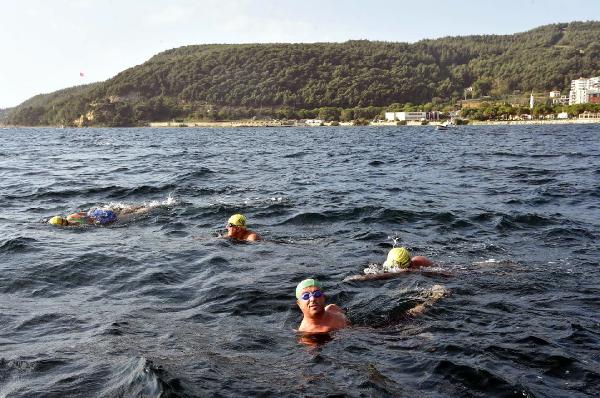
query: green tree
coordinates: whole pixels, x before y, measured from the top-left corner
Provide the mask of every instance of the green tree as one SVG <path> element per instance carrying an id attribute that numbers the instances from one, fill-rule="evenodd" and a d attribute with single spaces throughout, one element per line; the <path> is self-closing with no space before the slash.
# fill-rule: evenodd
<path id="1" fill-rule="evenodd" d="M 489 95 L 492 87 L 492 82 L 490 79 L 486 78 L 481 78 L 479 79 L 473 83 L 473 95 L 476 97 L 480 97 Z"/>
<path id="2" fill-rule="evenodd" d="M 320 119 L 326 121 L 338 121 L 340 120 L 341 110 L 340 108 L 332 107 L 323 107 L 319 109 L 318 115 L 318 119 Z"/>
<path id="3" fill-rule="evenodd" d="M 351 122 L 353 119 L 354 121 L 354 110 L 352 109 L 343 109 L 340 116 L 340 121 L 347 122 Z"/>

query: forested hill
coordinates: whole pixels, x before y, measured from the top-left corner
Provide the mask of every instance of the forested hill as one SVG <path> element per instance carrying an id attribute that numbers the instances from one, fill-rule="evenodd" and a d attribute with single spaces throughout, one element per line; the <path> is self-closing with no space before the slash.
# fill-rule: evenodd
<path id="1" fill-rule="evenodd" d="M 547 25 L 527 32 L 510 35 L 491 35 L 443 38 L 434 40 L 424 40 L 413 44 L 385 42 L 353 41 L 341 43 L 289 44 L 197 45 L 178 48 L 159 53 L 143 64 L 133 67 L 102 83 L 62 90 L 55 93 L 35 97 L 18 106 L 9 116 L 9 122 L 22 125 L 55 124 L 71 124 L 79 117 L 79 123 L 101 125 L 135 125 L 149 121 L 188 117 L 203 118 L 245 117 L 280 112 L 291 117 L 307 115 L 300 110 L 327 107 L 352 108 L 383 107 L 393 104 L 450 104 L 463 96 L 466 88 L 473 87 L 473 96 L 510 94 L 518 90 L 522 92 L 558 89 L 568 91 L 571 79 L 600 75 L 600 22 L 574 22 L 576 23 Z"/>
<path id="2" fill-rule="evenodd" d="M 4 124 L 7 120 L 9 112 L 13 109 L 10 108 L 6 108 L 8 109 L 0 109 L 0 125 Z"/>

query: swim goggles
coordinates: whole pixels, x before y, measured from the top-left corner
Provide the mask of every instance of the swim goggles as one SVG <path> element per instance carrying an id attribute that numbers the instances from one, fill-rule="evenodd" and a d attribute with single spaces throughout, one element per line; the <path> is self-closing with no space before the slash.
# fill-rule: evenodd
<path id="1" fill-rule="evenodd" d="M 312 297 L 316 299 L 317 299 L 323 296 L 323 292 L 320 290 L 316 290 L 313 292 L 307 292 L 303 293 L 300 297 L 301 299 L 307 301 Z"/>

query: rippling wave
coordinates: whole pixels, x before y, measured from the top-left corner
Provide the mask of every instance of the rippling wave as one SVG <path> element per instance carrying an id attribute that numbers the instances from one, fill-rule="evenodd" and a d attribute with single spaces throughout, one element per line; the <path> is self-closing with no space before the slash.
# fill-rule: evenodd
<path id="1" fill-rule="evenodd" d="M 6 139 L 0 142 L 0 233 L 0 396 L 115 397 L 292 396 L 596 396 L 600 386 L 600 332 L 598 328 L 600 205 L 600 153 L 595 125 L 461 127 L 449 133 L 427 127 L 274 129 L 2 129 Z M 296 282 L 310 276 L 322 279 L 327 299 L 344 307 L 354 326 L 327 336 L 299 336 L 295 330 L 302 318 L 293 297 Z M 392 246 L 401 245 L 438 263 L 431 271 L 407 273 L 395 279 L 363 282 L 343 280 L 373 263 L 381 264 Z M 45 223 L 52 216 L 100 206 L 121 207 L 147 205 L 150 213 L 109 227 L 57 228 Z M 266 238 L 258 244 L 238 243 L 221 239 L 228 216 L 244 212 L 250 226 Z M 407 317 L 406 310 L 425 301 L 432 285 L 443 284 L 450 293 L 417 318 Z"/>

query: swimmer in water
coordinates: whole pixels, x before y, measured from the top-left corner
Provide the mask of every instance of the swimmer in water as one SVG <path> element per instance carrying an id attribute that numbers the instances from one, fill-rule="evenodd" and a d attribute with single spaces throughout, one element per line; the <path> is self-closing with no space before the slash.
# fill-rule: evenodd
<path id="1" fill-rule="evenodd" d="M 322 286 L 320 282 L 312 278 L 301 281 L 296 288 L 296 293 L 297 303 L 303 314 L 303 319 L 298 329 L 299 332 L 306 333 L 326 333 L 348 327 L 350 323 L 343 310 L 338 306 L 334 304 L 325 305 L 325 295 L 322 290 Z M 422 314 L 426 309 L 449 292 L 441 285 L 435 285 L 431 288 L 430 295 L 426 301 L 406 311 L 407 316 L 416 316 Z"/>
<path id="2" fill-rule="evenodd" d="M 227 230 L 227 235 L 224 237 L 227 238 L 244 241 L 258 241 L 262 238 L 256 233 L 252 231 L 247 229 L 247 220 L 245 216 L 241 214 L 234 214 L 229 218 L 226 226 Z"/>
<path id="3" fill-rule="evenodd" d="M 325 296 L 321 288 L 321 283 L 314 279 L 305 279 L 298 284 L 296 288 L 296 293 L 297 303 L 303 314 L 303 319 L 298 329 L 299 332 L 312 333 L 324 333 L 344 328 L 348 326 L 349 322 L 344 312 L 341 308 L 334 304 L 325 305 Z"/>
<path id="4" fill-rule="evenodd" d="M 355 275 L 345 278 L 344 281 L 357 281 L 372 280 L 387 279 L 395 277 L 405 272 L 418 270 L 422 267 L 429 267 L 434 265 L 431 260 L 424 256 L 411 256 L 411 253 L 405 247 L 397 247 L 399 248 L 394 248 L 389 251 L 386 261 L 380 266 L 377 264 L 372 264 L 367 268 L 364 269 L 365 275 Z"/>
<path id="5" fill-rule="evenodd" d="M 422 267 L 432 266 L 433 262 L 424 256 L 411 256 L 411 253 L 405 247 L 401 247 L 397 248 L 394 248 L 389 251 L 387 258 L 383 265 L 384 270 L 391 272 L 402 269 L 404 270 L 411 269 L 413 270 Z"/>
<path id="6" fill-rule="evenodd" d="M 117 221 L 128 221 L 137 216 L 146 214 L 154 207 L 144 206 L 130 206 L 120 207 L 114 207 L 96 208 L 92 209 L 87 212 L 79 212 L 70 214 L 66 217 L 58 216 L 51 217 L 48 223 L 57 226 L 69 226 L 106 225 L 111 224 Z"/>

